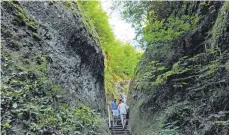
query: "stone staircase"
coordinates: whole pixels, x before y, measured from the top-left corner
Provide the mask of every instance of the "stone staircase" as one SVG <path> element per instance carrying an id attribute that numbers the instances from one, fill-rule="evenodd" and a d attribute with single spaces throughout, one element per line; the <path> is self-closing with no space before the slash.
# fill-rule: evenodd
<path id="1" fill-rule="evenodd" d="M 128 124 L 128 120 L 127 120 L 125 128 L 123 129 L 121 122 L 121 120 L 119 119 L 116 126 L 113 126 L 112 123 L 113 123 L 111 120 L 111 129 L 110 127 L 111 133 L 113 135 L 131 135 L 130 130 Z"/>

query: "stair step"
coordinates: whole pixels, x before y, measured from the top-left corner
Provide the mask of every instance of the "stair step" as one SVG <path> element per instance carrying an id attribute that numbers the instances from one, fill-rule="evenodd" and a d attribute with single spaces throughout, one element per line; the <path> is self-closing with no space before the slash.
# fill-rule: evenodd
<path id="1" fill-rule="evenodd" d="M 117 131 L 119 132 L 120 131 L 125 131 L 127 129 L 122 130 L 124 129 L 117 129 L 113 130 L 110 131 Z"/>
<path id="2" fill-rule="evenodd" d="M 132 134 L 129 132 L 113 132 L 110 134 L 116 134 L 114 135 L 119 134 L 124 134 L 122 135 L 127 134 Z"/>
<path id="3" fill-rule="evenodd" d="M 111 126 L 111 128 L 118 128 L 123 126 L 121 125 L 117 125 L 115 126 Z M 125 125 L 125 127 L 130 127 L 127 125 Z"/>
<path id="4" fill-rule="evenodd" d="M 114 131 L 119 130 L 117 131 L 122 130 L 124 129 L 121 127 L 119 128 L 113 128 L 109 130 Z M 124 130 L 129 130 L 129 128 L 125 128 Z"/>
<path id="5" fill-rule="evenodd" d="M 117 125 L 113 127 L 113 121 L 111 121 L 111 125 L 110 130 L 112 135 L 131 135 L 130 131 L 128 127 L 129 127 L 128 124 L 128 120 L 130 119 L 126 119 L 126 123 L 125 128 L 124 130 L 121 123 L 121 119 L 116 119 L 115 122 L 117 122 Z"/>
<path id="6" fill-rule="evenodd" d="M 118 125 L 122 125 L 121 122 L 117 122 L 116 124 Z M 128 122 L 126 122 L 126 125 L 128 125 Z M 110 124 L 113 125 L 113 123 Z"/>
<path id="7" fill-rule="evenodd" d="M 123 129 L 119 128 L 121 129 L 114 129 L 110 131 L 131 131 L 127 128 Z"/>
<path id="8" fill-rule="evenodd" d="M 117 128 L 122 128 L 124 126 L 121 125 L 119 126 L 115 126 L 110 128 L 110 129 Z M 128 128 L 130 126 L 125 125 L 125 128 Z"/>
<path id="9" fill-rule="evenodd" d="M 126 133 L 121 133 L 123 132 L 118 133 L 114 132 L 116 133 L 112 133 L 110 134 L 120 135 L 118 134 L 122 135 L 131 134 L 130 132 Z"/>
<path id="10" fill-rule="evenodd" d="M 119 132 L 121 133 L 112 133 L 110 134 L 120 135 L 124 135 L 128 134 L 128 135 L 132 133 L 125 133 Z"/>
<path id="11" fill-rule="evenodd" d="M 118 130 L 114 131 L 110 131 L 113 132 L 129 132 L 131 131 L 123 130 Z"/>
<path id="12" fill-rule="evenodd" d="M 117 126 L 115 127 L 111 127 L 110 130 L 120 129 L 124 129 L 123 128 L 122 126 Z M 130 127 L 126 126 L 125 125 L 125 129 L 128 129 Z"/>
<path id="13" fill-rule="evenodd" d="M 130 133 L 130 131 L 112 131 L 114 132 L 110 132 L 113 133 Z"/>
<path id="14" fill-rule="evenodd" d="M 121 119 L 116 119 L 118 120 L 114 120 L 116 121 L 121 121 Z M 110 121 L 112 124 L 113 120 Z M 129 119 L 126 119 L 127 122 Z"/>
<path id="15" fill-rule="evenodd" d="M 131 133 L 124 133 L 126 134 L 120 133 L 116 133 L 111 135 L 131 135 Z"/>
<path id="16" fill-rule="evenodd" d="M 116 134 L 121 133 L 131 133 L 129 131 L 127 132 L 110 132 L 113 134 L 114 133 L 118 133 Z"/>
<path id="17" fill-rule="evenodd" d="M 113 127 L 111 128 L 110 129 L 110 130 L 123 129 L 123 127 Z M 129 129 L 129 127 L 125 127 L 125 129 Z"/>

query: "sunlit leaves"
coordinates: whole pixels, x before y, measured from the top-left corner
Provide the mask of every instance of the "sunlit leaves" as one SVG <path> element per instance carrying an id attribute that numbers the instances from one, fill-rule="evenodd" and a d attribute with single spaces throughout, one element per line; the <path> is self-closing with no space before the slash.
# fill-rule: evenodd
<path id="1" fill-rule="evenodd" d="M 180 17 L 170 17 L 166 19 L 158 20 L 153 19 L 153 20 L 149 19 L 147 25 L 144 29 L 144 37 L 145 41 L 149 42 L 153 41 L 166 40 L 171 40 L 188 31 L 193 30 L 195 25 L 197 22 L 197 16 L 188 16 L 184 15 L 179 18 Z"/>
<path id="2" fill-rule="evenodd" d="M 136 51 L 133 47 L 126 43 L 120 42 L 122 41 L 115 40 L 114 35 L 108 21 L 108 17 L 104 11 L 102 10 L 100 2 L 96 1 L 83 1 L 81 2 L 83 9 L 84 7 L 84 13 L 86 17 L 88 17 L 87 21 L 89 21 L 91 25 L 92 23 L 99 37 L 99 41 L 101 44 L 102 49 L 104 53 L 105 59 L 105 85 L 106 93 L 109 94 L 116 94 L 115 85 L 116 82 L 121 80 L 124 79 L 128 79 L 132 77 L 134 70 L 135 67 L 139 60 L 141 54 L 137 52 Z"/>

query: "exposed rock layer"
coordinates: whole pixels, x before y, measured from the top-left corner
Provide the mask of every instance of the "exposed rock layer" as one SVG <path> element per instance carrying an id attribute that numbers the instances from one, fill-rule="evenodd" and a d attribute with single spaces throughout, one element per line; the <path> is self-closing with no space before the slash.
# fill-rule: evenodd
<path id="1" fill-rule="evenodd" d="M 55 106 L 57 112 L 61 108 L 60 104 L 64 106 L 64 102 L 71 108 L 81 103 L 105 115 L 104 70 L 103 55 L 98 43 L 85 26 L 80 12 L 76 3 L 73 2 L 74 8 L 69 8 L 65 2 L 25 2 L 21 1 L 17 2 L 6 2 L 1 2 L 1 34 L 2 38 L 1 45 L 2 86 L 3 90 L 2 101 L 2 123 L 6 123 L 4 129 L 10 128 L 9 124 L 13 127 L 11 131 L 21 130 L 24 119 L 31 126 L 30 121 L 37 122 L 35 115 L 26 120 L 27 109 L 31 103 L 34 107 L 42 107 L 37 110 L 44 108 L 51 106 Z M 14 134 L 14 132 L 8 132 L 8 134 Z M 30 107 L 29 111 L 34 110 Z M 15 112 L 19 111 L 17 116 Z"/>
<path id="2" fill-rule="evenodd" d="M 36 28 L 31 28 L 23 22 L 25 20 L 15 20 L 17 12 L 19 12 L 14 6 L 6 3 L 2 3 L 2 53 L 6 52 L 10 54 L 15 52 L 20 55 L 15 61 L 12 66 L 13 69 L 18 64 L 17 61 L 28 59 L 26 58 L 21 58 L 20 56 L 26 55 L 30 58 L 38 54 L 42 55 L 46 55 L 48 60 L 47 65 L 47 73 L 50 80 L 61 85 L 63 89 L 68 90 L 68 93 L 72 96 L 70 100 L 78 100 L 92 107 L 102 109 L 104 104 L 104 94 L 103 57 L 101 49 L 87 30 L 84 25 L 78 9 L 73 9 L 76 11 L 72 11 L 63 4 L 60 4 L 48 2 L 18 2 L 24 11 L 26 16 L 33 19 L 37 26 Z M 3 69 L 3 81 L 5 76 L 10 76 L 13 70 Z M 38 39 L 37 41 L 34 37 L 36 33 Z M 17 45 L 22 42 L 22 46 Z M 78 15 L 73 14 L 73 12 L 77 13 Z M 13 44 L 17 44 L 14 47 Z M 7 35 L 6 30 L 9 35 Z"/>
<path id="3" fill-rule="evenodd" d="M 129 103 L 131 106 L 131 122 L 133 133 L 141 135 L 171 134 L 200 135 L 210 135 L 214 134 L 223 135 L 229 134 L 228 122 L 229 110 L 229 72 L 228 68 L 229 60 L 229 2 L 209 2 L 205 5 L 198 2 L 185 2 L 181 7 L 177 2 L 178 7 L 172 10 L 171 16 L 187 15 L 192 16 L 197 15 L 199 19 L 195 29 L 185 33 L 175 39 L 168 41 L 162 41 L 154 42 L 148 46 L 143 58 L 136 69 L 134 78 L 131 84 L 129 98 Z"/>

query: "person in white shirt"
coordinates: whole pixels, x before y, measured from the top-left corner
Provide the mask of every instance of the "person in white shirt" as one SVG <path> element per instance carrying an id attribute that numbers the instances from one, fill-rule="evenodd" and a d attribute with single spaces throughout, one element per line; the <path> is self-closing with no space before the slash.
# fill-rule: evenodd
<path id="1" fill-rule="evenodd" d="M 118 106 L 118 108 L 120 115 L 121 120 L 123 128 L 123 130 L 126 122 L 127 121 L 123 119 L 126 119 L 127 109 L 129 108 L 124 102 L 123 104 L 123 100 Z"/>

